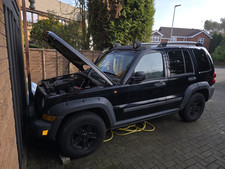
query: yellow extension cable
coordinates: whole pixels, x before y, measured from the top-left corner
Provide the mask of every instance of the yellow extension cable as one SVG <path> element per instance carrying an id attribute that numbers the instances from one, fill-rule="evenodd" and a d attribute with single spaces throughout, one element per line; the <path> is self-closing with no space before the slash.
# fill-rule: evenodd
<path id="1" fill-rule="evenodd" d="M 126 135 L 131 134 L 136 132 L 145 131 L 149 131 L 147 132 L 153 131 L 155 130 L 155 126 L 150 123 L 146 121 L 145 121 L 141 124 L 143 124 L 143 127 L 139 127 L 135 124 L 122 128 L 117 129 L 113 131 L 110 129 L 106 129 L 109 130 L 111 133 L 111 137 L 109 139 L 105 139 L 104 142 L 107 142 L 113 139 L 114 135 L 114 134 L 119 135 Z M 153 128 L 151 129 L 146 129 L 147 124 Z"/>

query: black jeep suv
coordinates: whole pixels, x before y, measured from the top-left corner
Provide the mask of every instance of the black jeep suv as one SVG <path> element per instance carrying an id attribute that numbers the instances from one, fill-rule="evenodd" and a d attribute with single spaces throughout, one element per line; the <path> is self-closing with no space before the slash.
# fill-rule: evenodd
<path id="1" fill-rule="evenodd" d="M 71 74 L 40 81 L 38 85 L 33 103 L 29 108 L 29 121 L 33 134 L 40 137 L 45 137 L 56 140 L 62 153 L 67 156 L 72 157 L 78 157 L 86 155 L 94 151 L 102 142 L 105 136 L 106 128 L 114 129 L 134 123 L 174 113 L 178 113 L 183 120 L 191 122 L 197 120 L 203 112 L 205 106 L 205 102 L 211 98 L 214 92 L 215 74 L 212 60 L 209 54 L 205 48 L 199 46 L 189 45 L 166 44 L 155 45 L 136 42 L 132 45 L 128 46 L 120 46 L 116 44 L 113 48 L 102 52 L 96 61 L 92 63 L 85 57 L 59 37 L 52 32 L 47 32 L 44 36 L 45 41 L 55 48 L 79 69 L 79 72 Z M 89 65 L 88 69 L 84 71 L 83 65 Z"/>

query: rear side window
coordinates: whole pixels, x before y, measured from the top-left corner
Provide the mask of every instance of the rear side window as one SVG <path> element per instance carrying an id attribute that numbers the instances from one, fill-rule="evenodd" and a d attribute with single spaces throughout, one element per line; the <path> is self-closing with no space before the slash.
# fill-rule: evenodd
<path id="1" fill-rule="evenodd" d="M 171 76 L 181 74 L 188 73 L 192 73 L 193 71 L 193 67 L 191 59 L 188 51 L 183 51 L 178 50 L 174 51 L 170 51 L 168 52 L 170 63 L 170 70 Z"/>
<path id="2" fill-rule="evenodd" d="M 169 54 L 170 66 L 170 71 L 171 75 L 182 74 L 184 73 L 184 61 L 183 56 L 181 51 L 169 51 L 168 54 Z"/>
<path id="3" fill-rule="evenodd" d="M 210 70 L 210 66 L 209 62 L 208 57 L 205 52 L 205 51 L 201 49 L 202 50 L 198 50 L 197 49 L 193 50 L 197 63 L 198 67 L 200 72 Z"/>

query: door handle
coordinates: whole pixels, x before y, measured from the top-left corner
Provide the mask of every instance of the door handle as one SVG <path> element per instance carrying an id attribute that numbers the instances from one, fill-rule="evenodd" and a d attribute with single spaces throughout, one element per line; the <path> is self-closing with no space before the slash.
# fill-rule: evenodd
<path id="1" fill-rule="evenodd" d="M 166 86 L 166 83 L 164 82 L 158 82 L 153 85 L 156 87 L 161 87 Z"/>
<path id="2" fill-rule="evenodd" d="M 196 80 L 196 77 L 194 76 L 191 77 L 190 78 L 189 76 L 188 81 L 192 81 Z"/>

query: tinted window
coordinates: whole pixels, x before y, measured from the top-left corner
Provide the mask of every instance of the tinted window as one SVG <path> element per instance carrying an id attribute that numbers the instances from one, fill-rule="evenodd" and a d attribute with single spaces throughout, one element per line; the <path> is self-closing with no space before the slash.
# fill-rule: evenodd
<path id="1" fill-rule="evenodd" d="M 186 71 L 186 73 L 190 73 L 193 72 L 193 68 L 191 59 L 188 51 L 183 51 L 185 63 Z"/>
<path id="2" fill-rule="evenodd" d="M 170 63 L 170 70 L 171 76 L 174 75 L 179 74 L 183 74 L 185 72 L 184 69 L 184 61 L 183 56 L 181 51 L 170 51 L 168 52 Z"/>
<path id="3" fill-rule="evenodd" d="M 210 69 L 210 66 L 208 58 L 204 50 L 200 49 L 202 50 L 193 50 L 194 53 L 197 61 L 198 67 L 200 72 L 202 71 L 206 71 Z"/>
<path id="4" fill-rule="evenodd" d="M 135 69 L 135 72 L 142 71 L 144 71 L 146 75 L 146 79 L 150 79 L 154 78 L 163 77 L 164 73 L 163 72 L 163 65 L 162 54 L 160 53 L 150 53 L 152 54 L 148 54 L 142 57 Z"/>

